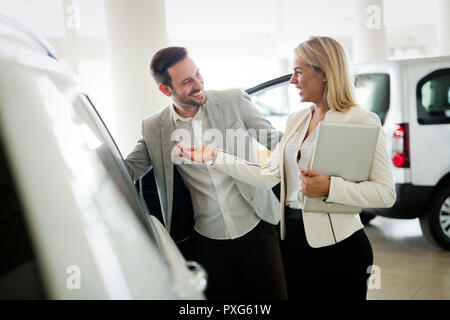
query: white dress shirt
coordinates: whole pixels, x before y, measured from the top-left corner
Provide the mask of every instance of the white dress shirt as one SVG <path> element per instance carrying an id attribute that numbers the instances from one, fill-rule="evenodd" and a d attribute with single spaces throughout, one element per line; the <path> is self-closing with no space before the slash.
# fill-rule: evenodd
<path id="1" fill-rule="evenodd" d="M 259 223 L 260 219 L 249 204 L 243 197 L 234 182 L 232 177 L 222 172 L 212 169 L 208 165 L 194 162 L 181 157 L 182 164 L 176 164 L 183 180 L 190 192 L 194 213 L 195 224 L 194 229 L 198 232 L 206 237 L 213 239 L 234 239 L 242 236 L 254 228 Z M 172 105 L 172 116 L 177 129 L 183 129 L 187 131 L 191 138 L 186 141 L 175 141 L 184 147 L 187 147 L 195 145 L 210 144 L 210 141 L 203 141 L 203 132 L 212 128 L 206 113 L 204 106 L 201 106 L 193 118 L 184 118 L 179 115 Z"/>
<path id="2" fill-rule="evenodd" d="M 296 133 L 287 141 L 284 153 L 285 162 L 286 186 L 286 206 L 296 209 L 302 209 L 302 205 L 300 197 L 298 195 L 302 187 L 302 182 L 300 178 L 300 171 L 307 169 L 308 162 L 312 154 L 317 136 L 317 127 L 313 130 L 303 142 L 301 140 L 305 135 L 312 117 L 311 110 L 309 115 L 305 120 L 305 124 L 300 126 Z M 300 150 L 300 157 L 297 161 L 297 156 Z"/>

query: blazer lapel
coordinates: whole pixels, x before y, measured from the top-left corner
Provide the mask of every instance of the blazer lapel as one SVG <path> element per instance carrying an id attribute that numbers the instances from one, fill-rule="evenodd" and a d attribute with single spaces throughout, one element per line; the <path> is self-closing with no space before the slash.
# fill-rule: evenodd
<path id="1" fill-rule="evenodd" d="M 331 122 L 335 121 L 336 115 L 339 116 L 339 113 L 333 109 L 331 109 L 326 112 L 324 120 L 321 121 L 324 122 Z M 315 150 L 315 146 L 307 164 L 307 168 L 310 169 L 314 152 Z"/>
<path id="2" fill-rule="evenodd" d="M 226 126 L 224 118 L 220 108 L 219 103 L 215 96 L 208 92 L 207 95 L 208 99 L 205 105 L 205 113 L 209 120 L 211 128 L 219 130 L 222 134 L 222 142 L 216 141 L 216 147 L 222 149 L 225 151 L 229 150 L 226 144 L 227 139 L 226 136 Z"/>
<path id="3" fill-rule="evenodd" d="M 163 162 L 165 176 L 166 194 L 167 192 L 168 206 L 167 217 L 164 217 L 164 219 L 167 223 L 166 227 L 170 233 L 171 224 L 173 201 L 173 191 L 174 169 L 174 165 L 171 158 L 171 154 L 174 146 L 173 142 L 171 140 L 171 135 L 175 128 L 171 114 L 170 107 L 168 107 L 161 120 L 161 143 Z"/>
<path id="4" fill-rule="evenodd" d="M 296 133 L 298 128 L 299 128 L 299 124 L 303 123 L 305 120 L 310 114 L 310 112 L 306 112 L 303 114 L 297 119 L 294 122 L 290 127 L 286 129 L 285 135 L 283 140 L 284 140 L 281 146 L 281 150 L 280 151 L 282 156 L 283 162 L 282 160 L 282 165 L 284 168 L 284 150 L 289 139 Z M 303 139 L 304 136 L 300 137 Z"/>
<path id="5" fill-rule="evenodd" d="M 284 181 L 283 186 L 282 184 L 283 197 L 286 190 L 286 184 L 285 186 L 286 180 L 284 174 L 284 166 L 285 156 L 284 158 L 286 144 L 292 136 L 296 133 L 299 126 L 302 123 L 306 120 L 306 118 L 310 116 L 310 112 L 306 112 L 300 116 L 293 124 L 293 125 L 286 129 L 285 135 L 286 139 L 282 139 L 284 140 L 280 150 L 281 154 L 280 155 L 282 158 L 280 169 L 280 176 L 283 177 L 282 181 Z M 299 138 L 303 139 L 304 135 Z"/>
<path id="6" fill-rule="evenodd" d="M 206 115 L 207 115 L 210 122 L 212 128 L 218 129 L 224 133 L 225 133 L 225 126 L 224 119 L 217 100 L 214 95 L 210 94 L 207 93 L 207 97 L 208 99 L 206 104 L 205 105 L 205 109 Z"/>

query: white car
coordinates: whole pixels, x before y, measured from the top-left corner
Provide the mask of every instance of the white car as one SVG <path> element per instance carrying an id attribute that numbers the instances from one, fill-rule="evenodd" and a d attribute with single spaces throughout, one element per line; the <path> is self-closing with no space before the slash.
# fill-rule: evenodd
<path id="1" fill-rule="evenodd" d="M 387 151 L 390 156 L 397 194 L 397 200 L 394 206 L 388 209 L 366 209 L 361 215 L 362 221 L 366 223 L 376 215 L 405 219 L 419 218 L 424 235 L 434 243 L 446 249 L 450 249 L 450 57 L 443 57 L 409 59 L 354 65 L 353 70 L 359 103 L 379 116 L 387 136 Z M 291 74 L 269 81 L 247 90 L 256 104 L 277 129 L 283 130 L 289 113 L 299 110 L 298 96 L 293 87 L 288 82 Z"/>
<path id="2" fill-rule="evenodd" d="M 204 299 L 206 273 L 196 262 L 186 262 L 162 225 L 150 216 L 147 208 L 137 192 L 126 169 L 121 155 L 108 131 L 87 95 L 45 42 L 10 19 L 0 16 L 0 279 L 0 299 Z"/>

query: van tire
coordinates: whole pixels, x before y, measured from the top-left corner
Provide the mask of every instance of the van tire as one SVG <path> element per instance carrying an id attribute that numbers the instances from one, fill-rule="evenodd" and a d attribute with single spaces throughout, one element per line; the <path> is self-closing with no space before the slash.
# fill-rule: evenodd
<path id="1" fill-rule="evenodd" d="M 442 209 L 446 209 L 444 215 L 448 210 L 448 216 L 450 220 L 450 185 L 445 185 L 439 189 L 433 198 L 428 210 L 427 214 L 420 218 L 420 224 L 425 238 L 434 244 L 439 246 L 447 250 L 450 250 L 450 236 L 446 235 L 443 230 L 440 221 L 440 217 Z"/>

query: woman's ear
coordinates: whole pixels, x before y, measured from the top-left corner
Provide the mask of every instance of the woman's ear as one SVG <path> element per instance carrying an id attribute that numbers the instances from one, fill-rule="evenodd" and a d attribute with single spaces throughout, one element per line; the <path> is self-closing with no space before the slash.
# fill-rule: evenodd
<path id="1" fill-rule="evenodd" d="M 158 87 L 158 88 L 162 93 L 168 97 L 170 97 L 172 95 L 172 91 L 170 87 L 161 83 L 160 83 Z"/>
<path id="2" fill-rule="evenodd" d="M 328 81 L 327 78 L 326 74 L 322 71 L 321 71 L 323 78 L 323 82 L 327 83 L 326 82 Z"/>

